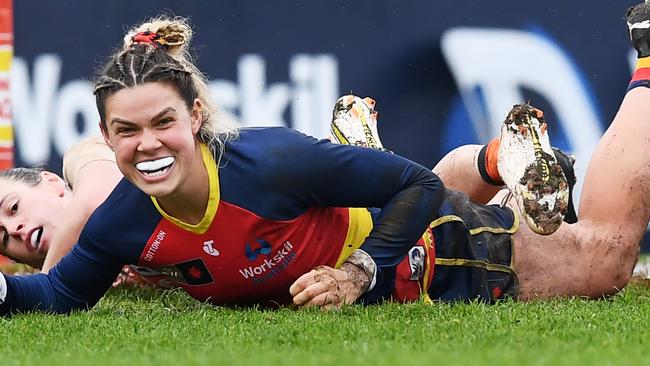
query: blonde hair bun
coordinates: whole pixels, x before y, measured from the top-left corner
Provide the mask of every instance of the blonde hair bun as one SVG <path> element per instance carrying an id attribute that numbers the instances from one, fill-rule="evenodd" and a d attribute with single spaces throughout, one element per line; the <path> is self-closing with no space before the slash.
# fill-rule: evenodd
<path id="1" fill-rule="evenodd" d="M 181 17 L 176 17 L 172 18 L 164 16 L 160 16 L 151 19 L 144 23 L 131 29 L 124 37 L 124 48 L 128 50 L 134 43 L 134 38 L 139 34 L 146 32 L 151 32 L 156 36 L 153 42 L 164 47 L 169 54 L 174 55 L 180 54 L 186 52 L 192 38 L 193 32 L 187 20 Z"/>

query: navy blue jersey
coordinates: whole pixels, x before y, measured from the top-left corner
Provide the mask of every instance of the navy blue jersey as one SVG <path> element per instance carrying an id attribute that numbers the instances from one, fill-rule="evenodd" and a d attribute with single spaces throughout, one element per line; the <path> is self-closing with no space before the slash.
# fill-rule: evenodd
<path id="1" fill-rule="evenodd" d="M 202 221 L 195 225 L 187 224 L 165 213 L 154 198 L 148 196 L 125 179 L 120 182 L 106 201 L 92 215 L 72 251 L 50 273 L 19 277 L 6 276 L 7 296 L 0 309 L 2 313 L 36 309 L 55 312 L 63 312 L 92 306 L 104 295 L 124 264 L 136 265 L 156 276 L 164 276 L 171 285 L 181 286 L 193 297 L 218 304 L 290 303 L 289 286 L 301 275 L 318 265 L 339 266 L 354 249 L 360 247 L 372 256 L 379 268 L 376 287 L 364 295 L 364 300 L 372 302 L 390 295 L 394 285 L 396 267 L 436 215 L 445 194 L 443 184 L 430 170 L 401 157 L 372 149 L 330 144 L 285 128 L 242 129 L 238 139 L 227 143 L 218 167 L 207 147 L 202 146 L 203 159 L 209 175 L 210 193 L 209 203 Z M 372 218 L 365 207 L 378 207 L 382 210 Z"/>

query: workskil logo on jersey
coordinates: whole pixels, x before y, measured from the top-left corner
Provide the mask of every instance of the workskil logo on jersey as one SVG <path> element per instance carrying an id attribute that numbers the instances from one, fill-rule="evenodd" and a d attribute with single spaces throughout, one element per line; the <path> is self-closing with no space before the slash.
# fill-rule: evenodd
<path id="1" fill-rule="evenodd" d="M 273 278 L 287 267 L 296 257 L 296 253 L 291 242 L 287 241 L 278 249 L 273 254 L 271 244 L 261 239 L 256 239 L 257 244 L 252 245 L 248 242 L 245 247 L 245 255 L 250 261 L 254 261 L 260 257 L 264 260 L 258 265 L 253 265 L 240 269 L 239 272 L 244 279 L 249 279 L 258 284 L 263 283 Z"/>

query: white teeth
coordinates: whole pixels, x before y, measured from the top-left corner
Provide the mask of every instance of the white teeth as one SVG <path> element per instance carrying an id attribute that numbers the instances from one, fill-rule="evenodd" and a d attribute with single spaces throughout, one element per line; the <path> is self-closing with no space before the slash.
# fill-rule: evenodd
<path id="1" fill-rule="evenodd" d="M 150 161 L 146 161 L 140 162 L 135 165 L 138 170 L 144 173 L 148 173 L 158 171 L 168 167 L 173 163 L 175 159 L 170 156 Z"/>
<path id="2" fill-rule="evenodd" d="M 34 231 L 30 237 L 30 244 L 34 249 L 38 249 L 40 245 L 40 241 L 42 237 L 43 229 L 42 227 Z"/>
<path id="3" fill-rule="evenodd" d="M 164 175 L 167 171 L 167 167 L 163 169 L 158 171 L 150 172 L 144 172 L 142 173 L 148 177 L 156 177 Z"/>

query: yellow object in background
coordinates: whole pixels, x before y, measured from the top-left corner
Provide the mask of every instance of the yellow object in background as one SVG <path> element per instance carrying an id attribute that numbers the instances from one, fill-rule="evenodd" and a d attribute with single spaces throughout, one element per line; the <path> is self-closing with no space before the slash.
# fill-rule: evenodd
<path id="1" fill-rule="evenodd" d="M 12 0 L 0 0 L 0 169 L 12 168 L 14 163 L 13 148 L 14 143 L 10 97 L 10 85 L 9 78 L 11 65 L 11 61 L 13 56 L 13 13 Z"/>

